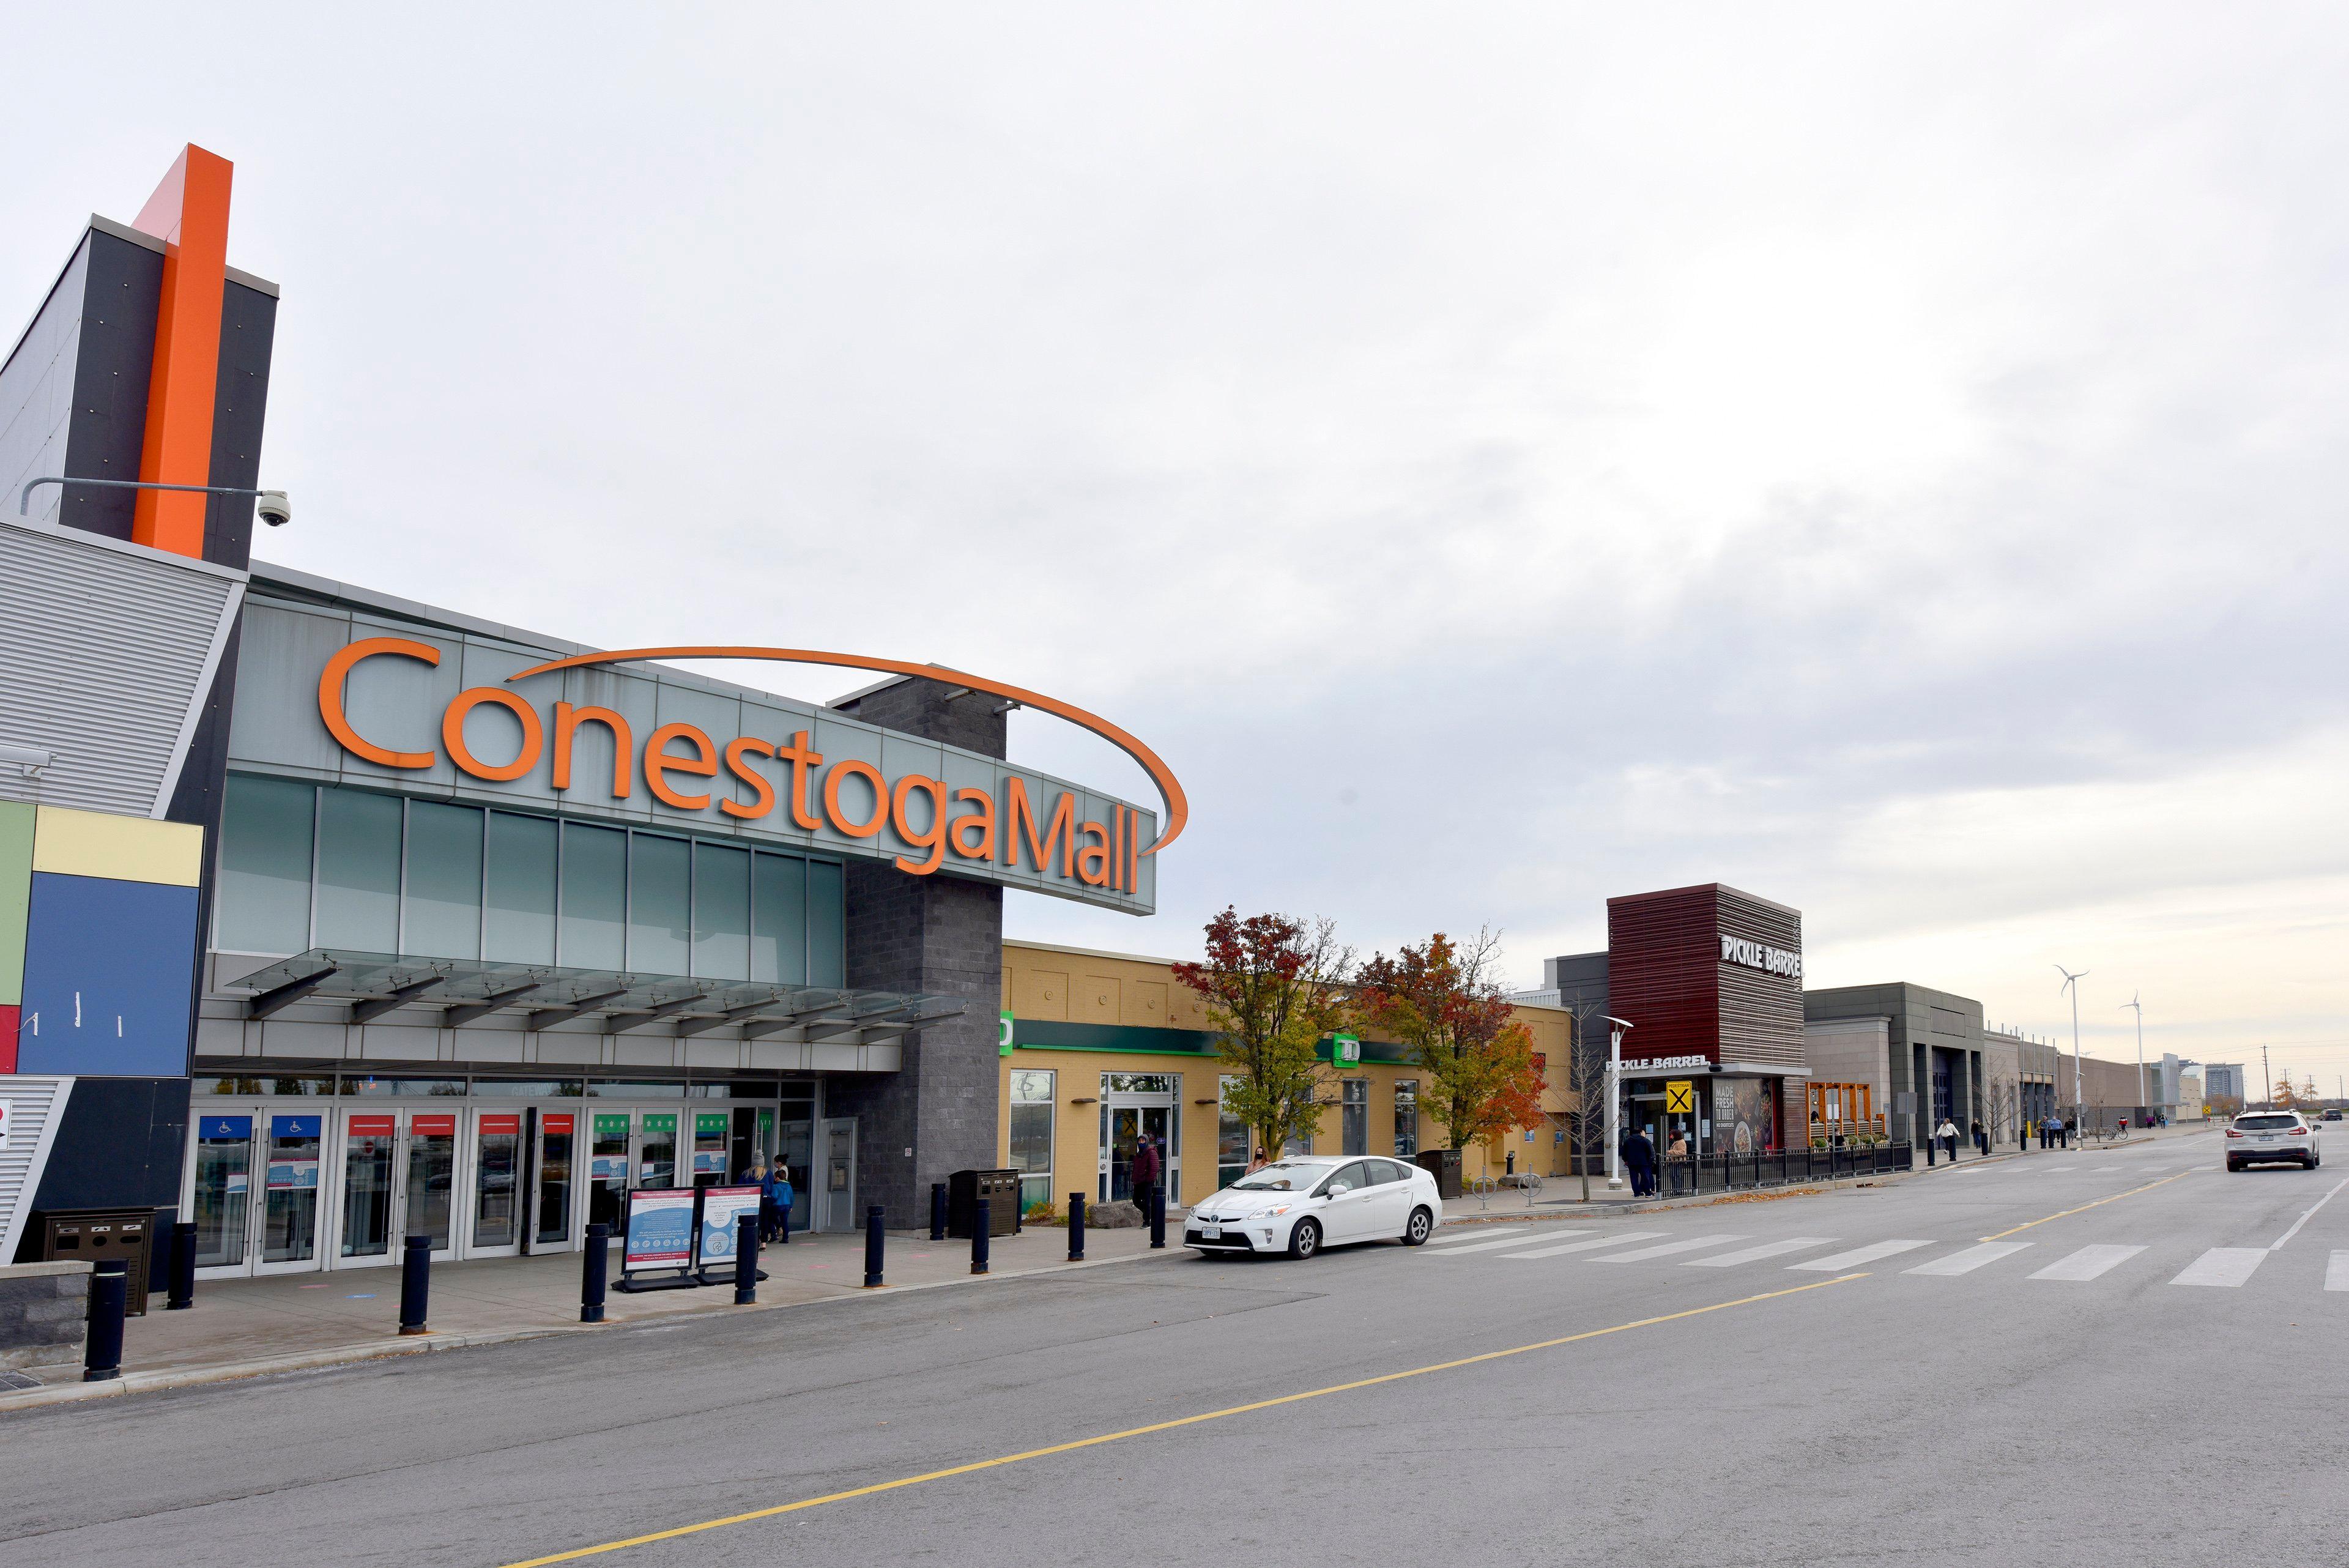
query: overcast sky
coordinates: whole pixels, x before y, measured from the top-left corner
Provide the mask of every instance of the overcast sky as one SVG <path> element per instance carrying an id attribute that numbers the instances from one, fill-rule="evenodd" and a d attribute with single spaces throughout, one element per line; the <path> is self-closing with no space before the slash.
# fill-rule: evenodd
<path id="1" fill-rule="evenodd" d="M 1092 707 L 1154 744 L 1190 788 L 1193 826 L 1159 866 L 1160 915 L 1143 921 L 1013 894 L 1011 935 L 1180 956 L 1216 907 L 1327 913 L 1363 949 L 1490 923 L 1527 986 L 1546 955 L 1603 946 L 1606 896 L 1721 879 L 1803 909 L 1810 984 L 1906 979 L 1982 998 L 1992 1021 L 2070 1037 L 2055 963 L 2087 969 L 2080 1018 L 2091 1052 L 2127 1058 L 2139 991 L 2149 1051 L 2349 1074 L 2349 548 L 2343 524 L 2349 331 L 2349 15 L 2336 6 L 1376 7 L 761 7 L 683 23 L 642 9 L 50 7 L 12 16 L 0 302 L 28 317 L 91 209 L 128 221 L 187 140 L 235 162 L 231 262 L 284 285 L 263 476 L 298 507 L 266 558 L 605 647 L 688 640 L 785 643 L 954 663 Z M 1142 774 L 1100 742 L 1022 715 L 1014 754 L 1147 800 Z M 819 700 L 858 682 L 818 670 L 748 676 Z"/>

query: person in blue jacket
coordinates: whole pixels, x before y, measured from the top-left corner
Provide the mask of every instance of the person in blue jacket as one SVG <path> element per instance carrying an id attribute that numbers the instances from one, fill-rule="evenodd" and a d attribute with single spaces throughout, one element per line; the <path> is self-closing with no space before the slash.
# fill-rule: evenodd
<path id="1" fill-rule="evenodd" d="M 786 1164 L 778 1158 L 768 1172 L 761 1209 L 762 1231 L 763 1239 L 772 1241 L 779 1234 L 787 1236 L 790 1213 L 794 1201 L 794 1196 Z"/>

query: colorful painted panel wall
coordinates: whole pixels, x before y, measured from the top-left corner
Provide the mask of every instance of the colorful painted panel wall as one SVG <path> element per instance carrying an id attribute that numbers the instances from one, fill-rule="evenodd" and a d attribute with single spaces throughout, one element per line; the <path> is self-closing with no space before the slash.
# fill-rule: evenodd
<path id="1" fill-rule="evenodd" d="M 0 804 L 0 1072 L 67 1075 L 181 1076 L 186 1072 L 203 832 L 196 826 L 57 807 Z"/>

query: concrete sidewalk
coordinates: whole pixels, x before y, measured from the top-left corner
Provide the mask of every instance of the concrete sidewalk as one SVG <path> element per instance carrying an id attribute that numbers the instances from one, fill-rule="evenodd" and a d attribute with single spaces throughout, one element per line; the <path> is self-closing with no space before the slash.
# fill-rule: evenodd
<path id="1" fill-rule="evenodd" d="M 786 1245 L 761 1249 L 758 1307 L 734 1307 L 730 1282 L 698 1289 L 608 1292 L 605 1325 L 578 1323 L 583 1255 L 577 1251 L 433 1265 L 431 1269 L 428 1335 L 399 1336 L 400 1270 L 395 1265 L 201 1282 L 191 1311 L 166 1312 L 160 1291 L 151 1297 L 149 1314 L 127 1323 L 121 1380 L 84 1385 L 79 1364 L 26 1369 L 42 1387 L 0 1391 L 0 1412 L 21 1407 L 557 1334 L 586 1333 L 661 1318 L 803 1305 L 863 1295 L 864 1238 L 854 1234 L 799 1234 Z M 1063 1227 L 1037 1227 L 990 1241 L 990 1274 L 973 1277 L 968 1241 L 930 1241 L 926 1232 L 891 1233 L 885 1249 L 885 1290 L 921 1289 L 1072 1269 L 1149 1256 L 1147 1229 L 1087 1231 L 1085 1262 L 1066 1262 L 1067 1232 Z M 1177 1219 L 1161 1259 L 1183 1255 Z M 614 1287 L 620 1274 L 616 1248 L 610 1262 Z"/>

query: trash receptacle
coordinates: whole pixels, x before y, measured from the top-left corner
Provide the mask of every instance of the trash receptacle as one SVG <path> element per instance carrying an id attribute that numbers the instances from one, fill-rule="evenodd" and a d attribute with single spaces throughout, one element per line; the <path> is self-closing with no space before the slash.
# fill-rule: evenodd
<path id="1" fill-rule="evenodd" d="M 1415 1158 L 1415 1163 L 1432 1174 L 1436 1179 L 1440 1199 L 1450 1199 L 1461 1197 L 1462 1152 L 1455 1147 L 1438 1150 L 1423 1150 Z"/>
<path id="2" fill-rule="evenodd" d="M 114 1259 L 127 1262 L 127 1316 L 142 1316 L 146 1311 L 155 1210 L 149 1208 L 124 1210 L 69 1210 L 43 1211 L 44 1261 L 87 1262 L 94 1265 Z"/>
<path id="3" fill-rule="evenodd" d="M 1019 1222 L 1019 1172 L 1008 1169 L 968 1169 L 951 1173 L 949 1182 L 947 1230 L 950 1237 L 968 1239 L 971 1234 L 975 1203 L 984 1199 L 989 1203 L 988 1233 L 991 1238 L 1014 1234 Z"/>

